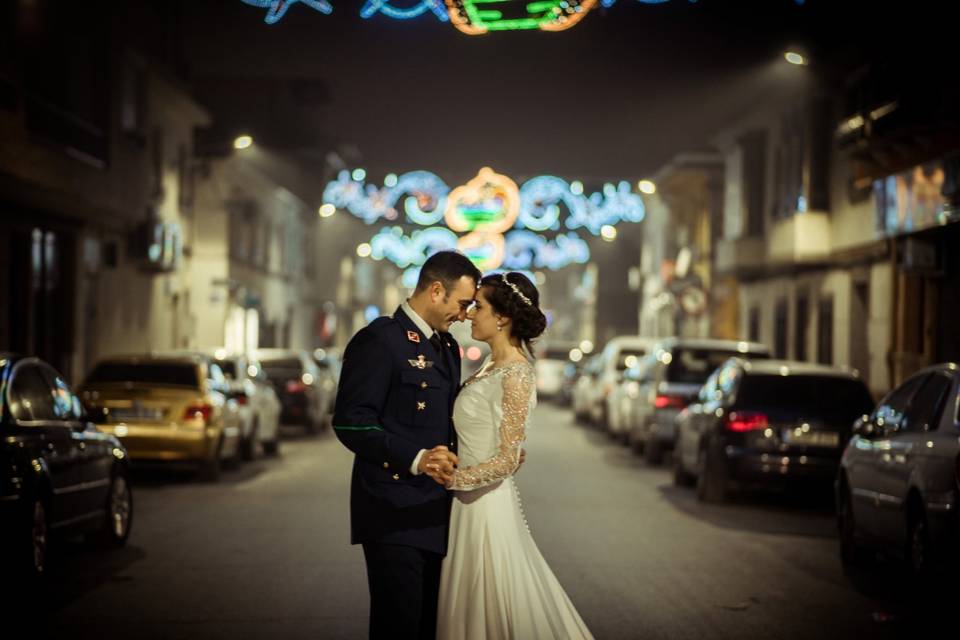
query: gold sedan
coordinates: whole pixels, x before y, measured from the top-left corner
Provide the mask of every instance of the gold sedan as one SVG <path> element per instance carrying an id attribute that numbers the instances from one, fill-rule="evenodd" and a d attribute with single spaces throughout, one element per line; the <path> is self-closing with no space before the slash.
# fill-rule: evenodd
<path id="1" fill-rule="evenodd" d="M 205 480 L 218 481 L 222 464 L 233 466 L 239 463 L 240 435 L 238 410 L 224 393 L 227 383 L 218 366 L 202 356 L 137 355 L 111 358 L 98 362 L 80 388 L 80 394 L 89 414 L 101 431 L 115 435 L 124 443 L 133 462 L 186 462 L 197 466 Z"/>

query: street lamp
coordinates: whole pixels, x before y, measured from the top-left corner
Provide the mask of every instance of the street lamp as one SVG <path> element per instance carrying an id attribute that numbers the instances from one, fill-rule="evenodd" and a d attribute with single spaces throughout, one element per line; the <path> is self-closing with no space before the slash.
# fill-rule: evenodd
<path id="1" fill-rule="evenodd" d="M 784 54 L 784 58 L 791 64 L 799 66 L 806 66 L 808 63 L 807 59 L 801 54 L 797 52 L 793 51 L 789 51 Z"/>
<path id="2" fill-rule="evenodd" d="M 356 251 L 358 256 L 362 258 L 370 257 L 372 250 L 370 243 L 363 243 L 358 246 Z"/>
<path id="3" fill-rule="evenodd" d="M 655 183 L 649 180 L 640 180 L 638 184 L 638 189 L 643 193 L 647 195 L 653 195 L 656 191 L 656 187 Z"/>
<path id="4" fill-rule="evenodd" d="M 234 149 L 239 150 L 248 149 L 253 143 L 253 138 L 249 135 L 245 134 L 239 136 L 235 139 L 233 143 Z"/>
<path id="5" fill-rule="evenodd" d="M 611 242 L 617 237 L 617 231 L 615 227 L 611 225 L 603 225 L 601 229 L 601 235 L 604 240 Z"/>
<path id="6" fill-rule="evenodd" d="M 324 218 L 327 218 L 335 214 L 336 208 L 333 204 L 327 203 L 322 205 L 319 209 L 319 215 Z"/>

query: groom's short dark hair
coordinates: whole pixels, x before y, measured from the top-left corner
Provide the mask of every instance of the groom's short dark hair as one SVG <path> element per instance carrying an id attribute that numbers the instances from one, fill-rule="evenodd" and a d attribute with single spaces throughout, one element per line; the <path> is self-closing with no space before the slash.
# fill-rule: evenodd
<path id="1" fill-rule="evenodd" d="M 480 270 L 464 255 L 455 251 L 440 251 L 429 257 L 422 266 L 416 288 L 417 292 L 425 290 L 434 282 L 439 281 L 447 291 L 451 291 L 457 281 L 464 276 L 472 278 L 475 282 L 479 282 L 481 275 Z"/>

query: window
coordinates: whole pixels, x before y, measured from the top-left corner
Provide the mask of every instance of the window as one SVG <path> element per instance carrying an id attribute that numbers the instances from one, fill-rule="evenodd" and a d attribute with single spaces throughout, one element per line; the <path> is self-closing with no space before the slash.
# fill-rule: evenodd
<path id="1" fill-rule="evenodd" d="M 926 378 L 926 373 L 910 379 L 892 392 L 880 402 L 872 418 L 876 423 L 878 427 L 900 428 L 907 407 L 914 394 Z"/>
<path id="2" fill-rule="evenodd" d="M 773 414 L 802 415 L 808 418 L 818 418 L 829 424 L 850 425 L 856 418 L 870 412 L 874 404 L 866 386 L 861 380 L 841 378 L 835 376 L 754 374 L 745 376 L 738 392 L 737 404 L 767 411 Z"/>
<path id="3" fill-rule="evenodd" d="M 788 312 L 786 300 L 779 300 L 775 306 L 774 321 L 774 353 L 776 358 L 783 359 L 787 358 L 787 334 Z"/>
<path id="4" fill-rule="evenodd" d="M 817 362 L 824 364 L 833 364 L 833 299 L 831 297 L 820 300 L 818 311 L 817 336 Z"/>
<path id="5" fill-rule="evenodd" d="M 193 363 L 186 362 L 182 363 L 157 361 L 127 362 L 105 362 L 97 365 L 87 378 L 87 384 L 108 383 L 125 383 L 149 386 L 159 385 L 198 388 L 199 384 L 196 367 Z"/>
<path id="6" fill-rule="evenodd" d="M 23 365 L 17 372 L 11 384 L 10 395 L 10 412 L 17 421 L 24 421 L 56 420 L 56 416 L 53 393 L 40 368 L 35 365 Z"/>
<path id="7" fill-rule="evenodd" d="M 911 431 L 926 431 L 935 430 L 938 426 L 940 416 L 951 385 L 951 379 L 940 374 L 930 376 L 914 397 L 907 412 L 903 427 Z"/>
<path id="8" fill-rule="evenodd" d="M 809 310 L 809 301 L 807 295 L 799 295 L 796 301 L 795 312 L 794 356 L 798 360 L 807 360 L 807 333 Z"/>
<path id="9" fill-rule="evenodd" d="M 760 342 L 760 310 L 758 307 L 754 307 L 749 310 L 748 323 L 748 337 L 750 341 L 756 342 Z"/>
<path id="10" fill-rule="evenodd" d="M 62 420 L 79 420 L 83 412 L 79 401 L 73 393 L 64 379 L 57 372 L 52 369 L 47 369 L 47 374 L 53 385 L 53 410 L 56 417 Z"/>

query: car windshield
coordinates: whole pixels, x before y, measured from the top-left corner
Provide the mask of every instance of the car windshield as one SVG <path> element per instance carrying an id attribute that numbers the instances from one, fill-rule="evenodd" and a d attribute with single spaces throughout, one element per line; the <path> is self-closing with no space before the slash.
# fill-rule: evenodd
<path id="1" fill-rule="evenodd" d="M 702 385 L 706 381 L 710 374 L 731 357 L 738 357 L 748 356 L 752 358 L 765 357 L 765 354 L 752 354 L 734 350 L 719 349 L 687 348 L 680 347 L 673 350 L 666 374 L 666 380 L 670 382 Z"/>
<path id="2" fill-rule="evenodd" d="M 617 371 L 623 371 L 631 367 L 635 366 L 646 353 L 644 350 L 636 349 L 624 349 L 619 352 L 617 362 Z"/>
<path id="3" fill-rule="evenodd" d="M 236 379 L 236 362 L 231 360 L 218 360 L 217 362 L 223 374 L 226 376 Z"/>
<path id="4" fill-rule="evenodd" d="M 262 368 L 270 378 L 279 379 L 300 376 L 303 370 L 303 363 L 297 358 L 281 358 L 283 359 L 264 360 L 260 363 Z"/>
<path id="5" fill-rule="evenodd" d="M 773 410 L 802 410 L 804 414 L 835 419 L 844 423 L 851 423 L 858 417 L 873 410 L 873 401 L 867 388 L 862 381 L 828 376 L 802 375 L 753 375 L 744 376 L 737 394 L 737 404 L 746 407 Z"/>
<path id="6" fill-rule="evenodd" d="M 129 383 L 141 385 L 157 385 L 199 388 L 199 383 L 196 366 L 191 363 L 148 361 L 135 363 L 126 363 L 108 362 L 97 365 L 87 378 L 87 383 Z"/>

